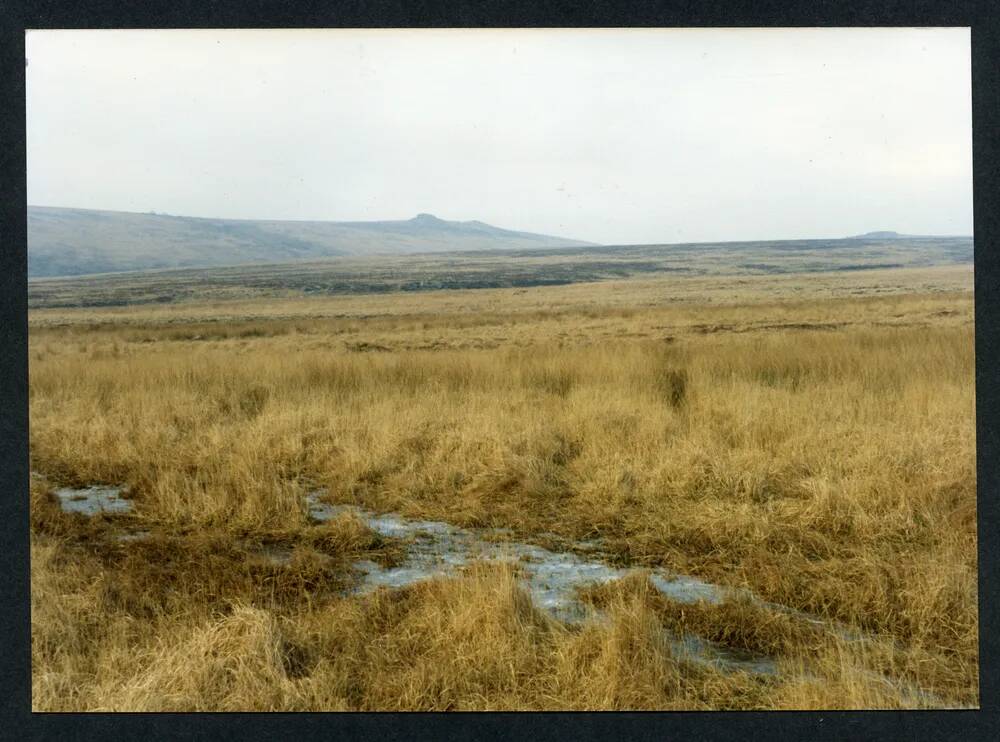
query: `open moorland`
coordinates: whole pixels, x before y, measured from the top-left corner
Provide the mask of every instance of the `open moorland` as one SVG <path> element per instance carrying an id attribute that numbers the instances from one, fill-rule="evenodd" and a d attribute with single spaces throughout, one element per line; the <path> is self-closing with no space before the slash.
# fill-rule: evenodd
<path id="1" fill-rule="evenodd" d="M 444 257 L 404 258 L 379 272 L 372 268 L 323 276 L 299 265 L 280 274 L 248 268 L 31 282 L 30 324 L 31 547 L 33 707 L 37 710 L 306 710 L 927 708 L 979 705 L 972 265 L 872 269 L 861 259 L 849 271 L 812 263 L 798 272 L 608 269 L 607 262 L 643 262 L 594 252 L 575 259 L 571 281 L 502 278 L 499 287 L 440 283 L 466 273 L 500 276 L 482 256 L 447 270 Z M 550 267 L 564 265 L 556 253 L 531 258 Z"/>
<path id="2" fill-rule="evenodd" d="M 38 279 L 29 283 L 29 307 L 135 305 L 209 299 L 282 298 L 351 294 L 361 295 L 467 289 L 526 288 L 614 280 L 674 277 L 736 277 L 943 266 L 972 265 L 973 249 L 972 237 L 866 237 L 849 239 L 544 248 L 438 252 L 373 257 L 345 257 L 324 260 L 188 269 L 181 269 Z"/>

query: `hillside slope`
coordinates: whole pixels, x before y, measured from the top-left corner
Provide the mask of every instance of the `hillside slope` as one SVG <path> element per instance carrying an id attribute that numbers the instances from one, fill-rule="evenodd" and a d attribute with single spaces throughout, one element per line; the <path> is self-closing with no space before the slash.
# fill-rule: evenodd
<path id="1" fill-rule="evenodd" d="M 478 221 L 460 222 L 442 220 L 426 213 L 409 220 L 362 222 L 291 221 L 214 219 L 155 214 L 28 206 L 28 273 L 32 278 L 170 268 L 193 268 L 278 262 L 345 256 L 504 249 L 527 249 L 582 246 L 592 244 L 576 240 L 497 228 Z"/>

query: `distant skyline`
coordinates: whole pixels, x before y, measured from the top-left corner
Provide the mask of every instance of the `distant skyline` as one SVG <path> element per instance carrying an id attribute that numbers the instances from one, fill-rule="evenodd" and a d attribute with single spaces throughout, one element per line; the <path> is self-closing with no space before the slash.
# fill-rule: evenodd
<path id="1" fill-rule="evenodd" d="M 480 220 L 495 226 L 610 244 L 624 244 L 840 237 L 885 229 L 908 234 L 972 234 L 971 78 L 968 29 L 786 29 L 498 30 L 30 31 L 27 35 L 27 117 L 28 203 L 38 205 L 226 218 L 346 221 L 404 220 L 423 212 L 454 221 Z"/>

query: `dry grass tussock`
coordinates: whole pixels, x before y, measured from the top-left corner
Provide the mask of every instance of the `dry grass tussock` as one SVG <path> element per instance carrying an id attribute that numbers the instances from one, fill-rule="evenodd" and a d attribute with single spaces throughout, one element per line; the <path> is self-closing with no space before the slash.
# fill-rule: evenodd
<path id="1" fill-rule="evenodd" d="M 711 308 L 640 304 L 625 312 L 621 292 L 609 290 L 607 306 L 569 312 L 556 303 L 474 326 L 475 291 L 453 312 L 417 311 L 371 319 L 317 319 L 296 330 L 286 318 L 254 320 L 261 332 L 203 340 L 181 322 L 32 327 L 30 376 L 32 468 L 44 475 L 32 490 L 33 703 L 36 709 L 262 709 L 709 708 L 895 707 L 926 704 L 899 689 L 912 683 L 955 705 L 978 703 L 972 297 L 956 294 L 771 301 Z M 399 559 L 400 547 L 348 519 L 310 526 L 302 494 L 321 484 L 331 500 L 465 525 L 510 527 L 521 539 L 604 537 L 612 559 L 624 564 L 660 566 L 753 591 L 764 599 L 872 634 L 876 641 L 856 646 L 784 614 L 737 603 L 678 607 L 632 585 L 617 585 L 601 598 L 608 620 L 572 630 L 537 612 L 505 569 L 476 568 L 467 575 L 360 598 L 342 596 L 357 558 Z M 50 485 L 127 483 L 136 509 L 123 522 L 152 532 L 148 541 L 116 542 L 109 520 L 65 517 L 46 495 Z M 788 670 L 777 678 L 759 679 L 693 666 L 674 657 L 663 629 L 693 633 L 734 648 L 768 652 Z M 291 551 L 288 565 L 254 559 L 260 548 L 278 545 Z M 344 341 L 386 348 L 370 352 L 350 351 Z"/>

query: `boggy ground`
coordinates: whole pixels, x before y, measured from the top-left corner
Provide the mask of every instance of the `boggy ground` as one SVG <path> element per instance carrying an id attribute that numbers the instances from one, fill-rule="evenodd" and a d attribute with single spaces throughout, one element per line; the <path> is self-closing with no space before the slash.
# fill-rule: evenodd
<path id="1" fill-rule="evenodd" d="M 37 709 L 233 710 L 306 709 L 857 708 L 978 704 L 972 278 L 943 273 L 894 271 L 777 279 L 705 292 L 681 280 L 503 291 L 475 291 L 268 302 L 32 313 L 30 345 L 32 488 L 33 705 Z M 453 577 L 363 596 L 344 595 L 358 558 L 392 563 L 406 548 L 347 516 L 319 525 L 309 522 L 303 495 L 324 486 L 329 500 L 471 527 L 507 527 L 519 541 L 572 543 L 598 536 L 615 564 L 666 568 L 724 585 L 748 588 L 761 599 L 824 619 L 820 625 L 756 603 L 675 605 L 650 588 L 641 573 L 587 593 L 606 619 L 567 627 L 533 606 L 509 565 L 481 565 Z M 775 677 L 724 672 L 675 657 L 663 629 L 772 655 L 782 670 Z M 49 493 L 53 486 L 125 483 L 135 504 L 131 515 L 89 519 L 62 513 Z M 287 565 L 266 560 L 260 550 L 277 543 L 293 552 Z M 146 540 L 116 540 L 125 527 L 149 531 Z M 854 643 L 836 624 L 870 638 Z"/>

